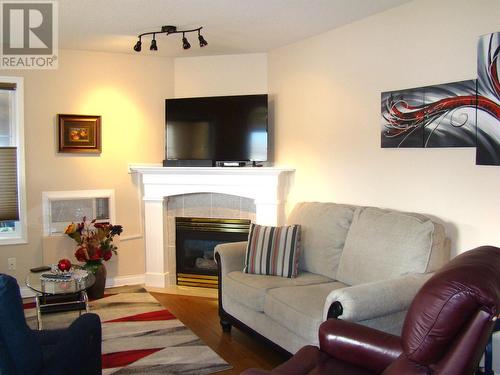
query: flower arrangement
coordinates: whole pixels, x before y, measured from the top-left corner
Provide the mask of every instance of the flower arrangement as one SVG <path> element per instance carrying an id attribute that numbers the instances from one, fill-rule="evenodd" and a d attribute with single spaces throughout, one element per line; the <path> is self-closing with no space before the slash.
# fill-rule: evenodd
<path id="1" fill-rule="evenodd" d="M 95 219 L 89 222 L 85 216 L 81 223 L 70 223 L 64 232 L 77 243 L 77 248 L 75 254 L 76 259 L 81 262 L 85 262 L 87 268 L 93 272 L 95 267 L 98 267 L 103 261 L 107 261 L 111 258 L 113 253 L 117 254 L 117 248 L 113 242 L 113 236 L 122 234 L 123 228 L 121 225 L 112 225 L 109 223 L 97 223 Z"/>

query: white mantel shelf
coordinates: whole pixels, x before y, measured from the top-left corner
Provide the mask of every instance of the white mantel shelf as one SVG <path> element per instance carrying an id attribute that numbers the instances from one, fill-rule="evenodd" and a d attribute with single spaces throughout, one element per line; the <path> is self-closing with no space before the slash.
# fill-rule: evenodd
<path id="1" fill-rule="evenodd" d="M 225 175 L 229 174 L 233 175 L 238 174 L 260 175 L 279 174 L 283 172 L 294 172 L 296 169 L 284 167 L 164 167 L 160 164 L 129 164 L 129 172 L 137 172 L 145 174 L 165 174 L 169 175 L 186 174 L 196 174 L 200 173 L 210 175 L 225 174 Z"/>
<path id="2" fill-rule="evenodd" d="M 269 167 L 163 167 L 158 164 L 130 164 L 129 169 L 130 173 L 138 173 L 142 177 L 145 224 L 146 262 L 146 286 L 163 287 L 175 284 L 175 256 L 165 254 L 164 244 L 163 203 L 165 197 L 184 194 L 199 193 L 218 193 L 246 197 L 254 200 L 256 207 L 256 223 L 264 225 L 282 225 L 284 220 L 285 207 L 290 181 L 290 177 L 295 170 L 291 168 Z"/>

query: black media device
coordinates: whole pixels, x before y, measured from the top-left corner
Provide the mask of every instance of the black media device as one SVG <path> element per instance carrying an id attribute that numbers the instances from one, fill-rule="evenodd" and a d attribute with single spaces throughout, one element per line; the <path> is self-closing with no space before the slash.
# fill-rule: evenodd
<path id="1" fill-rule="evenodd" d="M 163 166 L 205 167 L 212 166 L 239 166 L 254 165 L 259 162 L 267 161 L 268 137 L 268 98 L 267 94 L 257 95 L 227 96 L 166 99 L 166 158 Z"/>

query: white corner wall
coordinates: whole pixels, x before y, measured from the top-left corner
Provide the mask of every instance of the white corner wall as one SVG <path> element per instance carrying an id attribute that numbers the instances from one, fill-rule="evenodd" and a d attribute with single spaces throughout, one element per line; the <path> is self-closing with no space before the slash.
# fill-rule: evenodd
<path id="1" fill-rule="evenodd" d="M 389 90 L 410 88 L 476 78 L 476 43 L 480 35 L 500 30 L 500 2 L 493 0 L 418 0 L 307 40 L 272 51 L 269 55 L 269 93 L 274 107 L 275 149 L 276 164 L 296 167 L 295 183 L 290 198 L 291 203 L 304 200 L 341 202 L 386 207 L 430 214 L 443 221 L 451 238 L 454 255 L 485 243 L 500 246 L 500 167 L 475 166 L 475 149 L 462 148 L 420 149 L 381 149 L 380 144 L 380 93 Z"/>
<path id="2" fill-rule="evenodd" d="M 235 95 L 241 95 L 260 94 L 267 93 L 268 88 L 267 73 L 267 54 L 263 53 L 253 53 L 255 54 L 226 55 L 199 57 L 176 58 L 174 62 L 174 81 L 175 93 L 175 98 L 190 97 Z"/>

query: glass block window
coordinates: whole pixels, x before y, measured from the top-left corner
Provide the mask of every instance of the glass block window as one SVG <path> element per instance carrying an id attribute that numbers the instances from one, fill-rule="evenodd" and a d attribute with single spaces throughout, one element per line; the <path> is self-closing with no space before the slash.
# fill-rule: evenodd
<path id="1" fill-rule="evenodd" d="M 69 224 L 73 222 L 81 222 L 84 216 L 90 220 L 95 219 L 99 222 L 114 222 L 114 190 L 89 190 L 85 191 L 43 192 L 44 218 L 44 235 L 61 235 Z"/>

